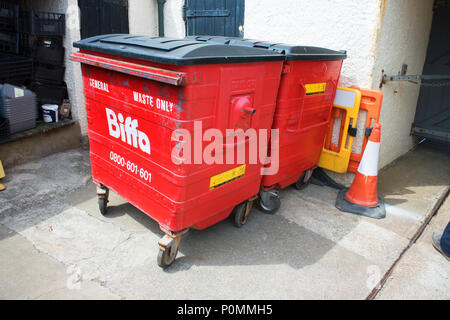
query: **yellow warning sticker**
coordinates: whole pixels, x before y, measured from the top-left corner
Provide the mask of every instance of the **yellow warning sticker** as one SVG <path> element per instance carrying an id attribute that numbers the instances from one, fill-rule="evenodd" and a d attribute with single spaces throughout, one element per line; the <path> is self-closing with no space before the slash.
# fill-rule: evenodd
<path id="1" fill-rule="evenodd" d="M 326 88 L 326 83 L 315 83 L 311 84 L 307 84 L 305 85 L 306 91 L 306 95 L 311 95 L 322 94 L 325 92 Z"/>
<path id="2" fill-rule="evenodd" d="M 240 166 L 219 174 L 212 177 L 211 176 L 210 183 L 210 190 L 212 190 L 225 184 L 235 180 L 245 175 L 246 164 Z"/>

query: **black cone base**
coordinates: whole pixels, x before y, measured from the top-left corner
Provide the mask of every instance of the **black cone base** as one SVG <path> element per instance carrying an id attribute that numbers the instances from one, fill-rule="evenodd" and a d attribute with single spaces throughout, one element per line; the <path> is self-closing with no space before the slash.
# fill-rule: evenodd
<path id="1" fill-rule="evenodd" d="M 345 195 L 348 190 L 349 189 L 339 190 L 335 205 L 340 211 L 352 213 L 376 219 L 382 219 L 386 217 L 386 212 L 384 203 L 380 198 L 378 203 L 376 206 L 370 207 L 358 205 L 351 202 L 346 199 Z"/>

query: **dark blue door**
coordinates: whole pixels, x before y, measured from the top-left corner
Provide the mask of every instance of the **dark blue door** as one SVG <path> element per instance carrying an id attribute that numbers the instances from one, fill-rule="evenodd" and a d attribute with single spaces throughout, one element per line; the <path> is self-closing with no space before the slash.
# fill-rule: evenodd
<path id="1" fill-rule="evenodd" d="M 237 37 L 243 37 L 244 32 L 243 28 L 244 24 L 244 0 L 186 0 L 184 8 L 184 17 L 186 25 L 186 35 L 211 35 Z"/>
<path id="2" fill-rule="evenodd" d="M 429 81 L 422 81 L 414 122 L 412 126 L 412 133 L 417 136 L 444 141 L 450 143 L 450 82 L 447 77 L 445 80 Z M 435 7 L 426 60 L 423 70 L 423 75 L 446 76 L 450 76 L 450 43 L 449 39 L 450 29 L 450 2 L 441 1 L 437 1 Z"/>
<path id="3" fill-rule="evenodd" d="M 128 8 L 128 0 L 78 0 L 80 11 L 81 20 L 80 23 L 80 31 L 82 39 L 98 35 L 120 33 L 129 33 Z"/>

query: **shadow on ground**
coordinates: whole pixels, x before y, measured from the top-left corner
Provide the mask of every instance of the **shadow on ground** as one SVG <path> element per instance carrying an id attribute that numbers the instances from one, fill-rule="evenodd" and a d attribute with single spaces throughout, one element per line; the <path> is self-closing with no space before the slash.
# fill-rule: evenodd
<path id="1" fill-rule="evenodd" d="M 15 231 L 19 232 L 38 224 L 59 213 L 69 206 L 69 200 L 75 191 L 86 187 L 90 181 L 90 170 L 89 157 L 88 153 L 80 149 L 76 149 L 51 155 L 38 160 L 26 163 L 7 170 L 5 178 L 1 180 L 8 188 L 0 193 L 0 224 L 8 225 L 13 222 Z M 35 210 L 39 210 L 39 214 L 34 213 Z"/>
<path id="2" fill-rule="evenodd" d="M 240 228 L 236 228 L 229 218 L 203 230 L 190 230 L 182 239 L 177 260 L 166 272 L 172 273 L 189 269 L 193 266 L 221 266 L 244 265 L 270 265 L 285 264 L 295 269 L 299 269 L 315 263 L 337 244 L 336 243 L 289 220 L 280 214 L 271 215 L 265 214 L 255 208 L 253 208 L 246 224 Z M 102 219 L 119 224 L 117 218 L 127 215 L 156 235 L 163 236 L 158 223 L 139 210 L 128 203 L 108 207 L 108 215 Z M 344 232 L 340 232 L 339 236 L 343 237 L 359 223 L 359 218 L 352 217 L 351 222 L 346 224 Z M 282 192 L 281 196 L 301 192 L 289 187 Z M 298 197 L 298 203 L 300 206 L 303 200 Z M 149 243 L 149 246 L 156 246 L 156 243 Z M 280 212 L 284 211 L 282 206 Z M 313 210 L 310 214 L 314 214 Z"/>
<path id="3" fill-rule="evenodd" d="M 289 187 L 281 192 L 282 207 L 277 215 L 265 215 L 254 208 L 246 225 L 238 229 L 227 219 L 202 231 L 192 230 L 182 239 L 178 260 L 167 272 L 176 272 L 189 269 L 193 266 L 271 265 L 285 264 L 294 269 L 300 269 L 317 262 L 360 223 L 360 218 L 340 213 L 334 208 L 335 191 L 324 187 L 311 186 L 301 192 Z M 128 216 L 151 233 L 156 238 L 163 235 L 157 223 L 139 210 L 124 202 L 111 206 L 107 217 L 103 217 L 98 213 L 95 186 L 91 183 L 88 153 L 80 150 L 53 155 L 12 169 L 7 175 L 6 183 L 8 187 L 0 196 L 0 223 L 17 232 L 33 227 L 71 207 L 77 207 L 83 203 L 90 202 L 90 215 L 103 221 L 111 222 L 127 232 L 127 226 L 122 216 Z M 389 204 L 402 203 L 402 196 L 414 194 L 416 186 L 441 186 L 444 180 L 448 183 L 450 172 L 450 158 L 447 151 L 437 151 L 432 146 L 420 145 L 416 151 L 408 154 L 402 159 L 408 166 L 392 166 L 383 171 L 379 181 L 383 186 L 380 193 Z M 331 230 L 332 237 L 326 237 L 312 231 L 302 223 L 308 219 L 315 219 L 315 224 L 320 228 Z M 425 161 L 435 161 L 431 172 L 420 165 Z M 157 252 L 157 241 L 144 245 L 153 246 L 152 252 Z M 8 233 L 4 233 L 1 237 L 8 237 Z"/>
<path id="4" fill-rule="evenodd" d="M 379 173 L 379 194 L 385 201 L 391 205 L 398 205 L 408 201 L 412 197 L 416 195 L 418 199 L 424 195 L 417 195 L 417 188 L 426 187 L 430 189 L 430 196 L 435 197 L 437 193 L 431 188 L 436 187 L 440 188 L 446 185 L 450 182 L 450 146 L 445 144 L 431 141 L 425 141 L 421 144 L 412 152 L 409 152 L 386 167 Z"/>

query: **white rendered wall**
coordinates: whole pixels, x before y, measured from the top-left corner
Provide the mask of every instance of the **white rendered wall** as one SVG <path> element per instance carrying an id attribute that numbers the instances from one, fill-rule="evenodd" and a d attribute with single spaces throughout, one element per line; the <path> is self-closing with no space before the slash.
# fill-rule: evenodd
<path id="1" fill-rule="evenodd" d="M 379 9 L 379 0 L 342 1 L 338 0 L 283 0 L 279 1 L 265 0 L 245 0 L 244 37 L 249 38 L 300 45 L 317 46 L 338 50 L 347 50 L 348 57 L 344 62 L 340 85 L 358 85 L 366 88 L 372 84 L 371 75 L 374 63 L 375 39 L 377 27 L 377 16 Z"/>
<path id="2" fill-rule="evenodd" d="M 158 34 L 158 9 L 157 0 L 128 0 L 129 4 L 129 26 L 130 34 L 139 34 L 157 36 Z M 182 9 L 185 0 L 167 0 L 163 6 L 164 8 L 164 29 L 166 37 L 170 37 L 181 38 L 185 36 L 185 25 L 183 20 Z"/>
<path id="3" fill-rule="evenodd" d="M 403 63 L 408 64 L 408 74 L 421 74 L 425 58 L 432 18 L 433 0 L 368 0 L 350 1 L 328 0 L 284 0 L 280 1 L 264 0 L 246 0 L 245 5 L 244 37 L 294 44 L 318 46 L 339 50 L 347 50 L 348 57 L 344 62 L 339 85 L 378 89 L 381 78 L 381 71 L 383 68 L 387 74 L 398 74 Z M 411 149 L 414 145 L 414 138 L 409 135 L 411 125 L 414 117 L 419 90 L 419 86 L 413 84 L 396 82 L 385 85 L 382 90 L 384 95 L 381 117 L 382 129 L 382 141 L 380 157 L 380 168 L 384 166 Z M 361 139 L 354 141 L 356 151 L 361 146 Z"/>
<path id="4" fill-rule="evenodd" d="M 371 85 L 371 73 L 374 63 L 375 44 L 377 25 L 377 15 L 379 11 L 379 0 L 344 1 L 340 0 L 282 0 L 278 1 L 268 0 L 245 0 L 244 37 L 271 41 L 305 45 L 320 46 L 338 50 L 347 50 L 349 57 L 345 62 L 341 81 L 341 85 L 356 84 L 367 87 Z M 185 37 L 185 24 L 182 18 L 182 8 L 185 0 L 167 0 L 164 6 L 164 19 L 165 37 Z"/>
<path id="5" fill-rule="evenodd" d="M 378 88 L 381 80 L 382 69 L 388 75 L 397 75 L 404 63 L 408 65 L 407 74 L 421 74 L 425 60 L 432 20 L 433 10 L 433 0 L 390 0 L 385 2 L 381 12 L 379 33 L 377 42 L 374 67 L 372 77 L 372 88 Z M 380 168 L 394 160 L 408 151 L 414 146 L 415 138 L 409 135 L 416 109 L 420 86 L 407 82 L 387 82 L 382 88 L 383 96 L 383 105 L 381 115 L 382 131 L 380 157 Z"/>
<path id="6" fill-rule="evenodd" d="M 183 14 L 182 10 L 185 0 L 167 0 L 164 6 L 164 31 L 166 37 L 181 38 L 185 37 L 185 24 L 183 18 Z"/>
<path id="7" fill-rule="evenodd" d="M 157 4 L 157 0 L 128 0 L 129 30 L 130 34 L 138 34 L 154 36 L 158 36 L 158 21 Z"/>

